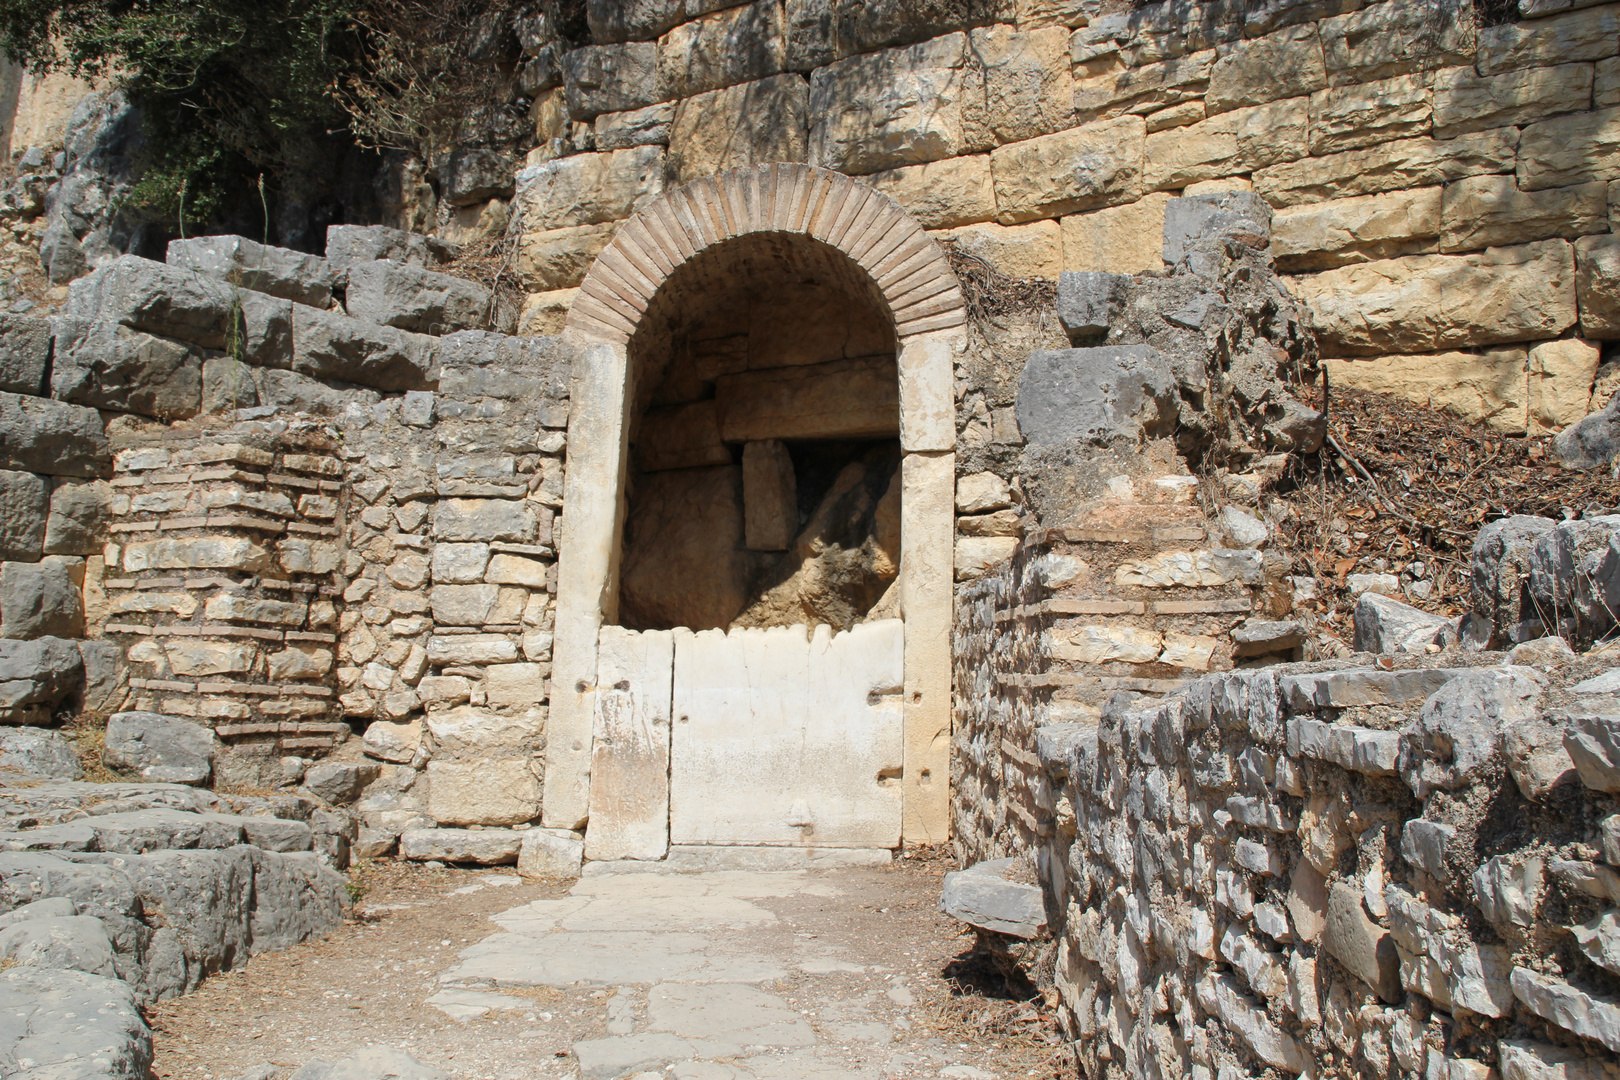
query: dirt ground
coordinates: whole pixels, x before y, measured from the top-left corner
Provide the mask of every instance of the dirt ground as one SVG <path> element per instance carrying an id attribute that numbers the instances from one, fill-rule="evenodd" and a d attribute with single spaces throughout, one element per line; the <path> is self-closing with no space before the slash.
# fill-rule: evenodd
<path id="1" fill-rule="evenodd" d="M 353 919 L 323 940 L 252 959 L 238 970 L 213 975 L 196 992 L 153 1009 L 156 1077 L 231 1080 L 268 1063 L 282 1075 L 314 1058 L 332 1061 L 373 1042 L 396 1046 L 462 1080 L 580 1076 L 572 1045 L 609 1033 L 615 987 L 587 983 L 502 989 L 524 1001 L 460 1021 L 428 1003 L 460 952 L 501 930 L 490 918 L 525 904 L 564 897 L 573 882 L 519 879 L 510 869 L 439 869 L 382 861 L 354 875 L 363 890 Z M 837 1072 L 895 1080 L 942 1075 L 952 1080 L 1073 1075 L 1044 998 L 1026 983 L 1012 988 L 974 948 L 974 936 L 935 909 L 947 860 L 926 854 L 882 867 L 806 871 L 806 891 L 759 901 L 776 919 L 734 934 L 755 953 L 787 961 L 813 954 L 840 958 L 831 971 L 797 969 L 767 988 L 810 1021 L 822 1046 L 808 1074 L 835 1080 Z"/>

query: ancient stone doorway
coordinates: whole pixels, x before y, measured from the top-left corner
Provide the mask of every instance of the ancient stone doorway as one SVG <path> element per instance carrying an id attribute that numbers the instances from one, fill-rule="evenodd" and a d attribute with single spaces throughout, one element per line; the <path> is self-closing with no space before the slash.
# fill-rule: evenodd
<path id="1" fill-rule="evenodd" d="M 794 164 L 739 170 L 668 193 L 627 222 L 593 268 L 572 308 L 567 331 L 577 357 L 562 540 L 544 820 L 568 828 L 588 820 L 587 845 L 593 857 L 659 857 L 671 843 L 867 847 L 946 838 L 948 814 L 952 508 L 954 485 L 953 355 L 963 347 L 963 303 L 942 252 L 893 202 L 847 177 Z"/>

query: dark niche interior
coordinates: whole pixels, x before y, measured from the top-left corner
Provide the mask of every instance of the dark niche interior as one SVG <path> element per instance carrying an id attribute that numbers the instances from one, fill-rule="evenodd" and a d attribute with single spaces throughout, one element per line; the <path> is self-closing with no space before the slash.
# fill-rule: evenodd
<path id="1" fill-rule="evenodd" d="M 630 457 L 617 621 L 630 629 L 759 627 L 825 623 L 842 630 L 866 619 L 895 614 L 900 553 L 900 458 L 895 337 L 884 303 L 865 273 L 838 251 L 802 236 L 753 234 L 707 250 L 677 270 L 654 297 L 631 345 Z"/>

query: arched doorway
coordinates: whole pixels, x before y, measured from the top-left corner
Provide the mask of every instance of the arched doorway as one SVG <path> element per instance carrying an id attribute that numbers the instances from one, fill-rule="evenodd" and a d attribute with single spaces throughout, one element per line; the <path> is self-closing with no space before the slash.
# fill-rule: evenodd
<path id="1" fill-rule="evenodd" d="M 656 857 L 658 827 L 677 843 L 856 845 L 945 839 L 948 826 L 952 516 L 954 465 L 953 356 L 965 346 L 962 297 L 939 247 L 894 202 L 849 177 L 800 165 L 770 165 L 734 171 L 669 192 L 624 225 L 584 282 L 565 329 L 577 357 L 562 535 L 544 816 L 548 825 L 574 827 L 592 815 L 591 837 L 628 832 L 640 839 L 596 843 L 599 853 Z M 731 774 L 747 805 L 773 802 L 756 823 L 714 832 L 701 820 L 706 778 Z M 836 574 L 820 570 L 821 592 L 793 579 L 812 550 L 835 550 Z M 764 734 L 798 724 L 796 750 L 773 756 Z M 761 740 L 726 739 L 739 728 L 738 709 L 757 715 Z M 691 537 L 684 552 L 658 543 L 666 525 Z M 887 564 L 898 516 L 898 581 Z M 826 717 L 843 709 L 845 727 L 826 731 Z M 677 522 L 683 506 L 706 520 Z M 715 804 L 717 818 L 743 812 Z"/>

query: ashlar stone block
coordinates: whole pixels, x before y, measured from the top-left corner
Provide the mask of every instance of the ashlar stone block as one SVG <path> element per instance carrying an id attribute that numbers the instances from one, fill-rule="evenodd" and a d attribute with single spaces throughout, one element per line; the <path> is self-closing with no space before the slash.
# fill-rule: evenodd
<path id="1" fill-rule="evenodd" d="M 1375 355 L 1386 352 L 1418 352 L 1556 337 L 1576 322 L 1573 250 L 1565 240 L 1550 240 L 1463 256 L 1413 256 L 1339 269 L 1295 280 L 1296 293 L 1311 306 L 1317 318 L 1322 349 L 1326 356 Z"/>
<path id="2" fill-rule="evenodd" d="M 880 620 L 834 636 L 824 625 L 811 636 L 804 627 L 675 633 L 675 673 L 672 713 L 687 720 L 676 724 L 671 747 L 670 839 L 673 844 L 769 843 L 796 846 L 894 847 L 900 838 L 900 769 L 902 762 L 903 631 L 899 620 Z M 744 753 L 751 767 L 741 772 L 734 765 Z"/>
<path id="3" fill-rule="evenodd" d="M 1073 84 L 1067 31 L 1058 27 L 1021 31 L 1005 25 L 973 28 L 969 33 L 970 52 L 983 69 L 983 95 L 964 104 L 965 120 L 975 128 L 987 129 L 1002 143 L 1025 140 L 1065 129 L 1073 119 Z"/>
<path id="4" fill-rule="evenodd" d="M 1508 434 L 1522 434 L 1526 429 L 1528 413 L 1528 389 L 1526 377 L 1526 350 L 1521 345 L 1479 352 L 1448 352 L 1365 359 L 1331 359 L 1323 361 L 1333 385 L 1396 396 Z"/>
<path id="5" fill-rule="evenodd" d="M 516 262 L 517 273 L 526 288 L 554 296 L 566 291 L 568 307 L 597 256 L 610 242 L 618 227 L 616 222 L 576 226 L 524 234 L 519 241 Z M 559 331 L 566 317 L 566 309 L 562 317 L 554 323 Z M 526 316 L 522 321 L 527 326 L 531 321 Z"/>
<path id="6" fill-rule="evenodd" d="M 1294 98 L 1220 114 L 1193 125 L 1154 133 L 1146 138 L 1145 181 L 1147 190 L 1182 188 L 1192 183 L 1223 177 L 1305 157 L 1309 150 L 1309 99 Z"/>
<path id="7" fill-rule="evenodd" d="M 1516 159 L 1519 130 L 1511 127 L 1467 134 L 1446 141 L 1427 138 L 1404 139 L 1378 146 L 1260 167 L 1253 176 L 1254 188 L 1275 207 L 1436 185 L 1474 175 L 1512 172 Z"/>
<path id="8" fill-rule="evenodd" d="M 589 121 L 599 114 L 625 111 L 661 102 L 673 96 L 659 68 L 657 43 L 648 41 L 588 46 L 565 53 L 562 63 L 569 117 L 576 121 Z"/>
<path id="9" fill-rule="evenodd" d="M 1146 129 L 1141 117 L 1128 116 L 1000 147 L 991 155 L 999 222 L 1010 224 L 1094 208 L 1133 202 L 1143 194 Z"/>
<path id="10" fill-rule="evenodd" d="M 1609 231 L 1607 183 L 1599 181 L 1567 187 L 1522 192 L 1512 176 L 1474 176 L 1446 186 L 1442 210 L 1441 251 L 1448 252 L 1468 251 L 1558 237 L 1572 237 Z"/>
<path id="11" fill-rule="evenodd" d="M 783 5 L 777 0 L 758 0 L 754 3 L 728 8 L 673 27 L 658 40 L 659 77 L 675 98 L 686 98 L 709 91 L 782 73 L 787 60 Z"/>
<path id="12" fill-rule="evenodd" d="M 742 465 L 745 536 L 747 548 L 758 551 L 783 551 L 789 547 L 798 529 L 797 483 L 792 461 L 785 444 L 778 440 L 748 442 L 744 448 Z"/>
<path id="13" fill-rule="evenodd" d="M 0 637 L 29 640 L 45 637 L 78 638 L 84 634 L 84 608 L 77 576 L 82 580 L 83 560 L 49 555 L 38 562 L 6 562 L 0 565 Z"/>
<path id="14" fill-rule="evenodd" d="M 1620 337 L 1620 236 L 1598 235 L 1585 237 L 1576 242 L 1577 288 L 1583 337 L 1606 339 Z"/>
<path id="15" fill-rule="evenodd" d="M 1576 61 L 1600 60 L 1620 53 L 1620 9 L 1606 4 L 1547 18 L 1507 22 L 1480 30 L 1477 57 L 1478 71 L 1485 76 L 1521 69 L 1544 68 Z"/>
<path id="16" fill-rule="evenodd" d="M 1064 216 L 1060 222 L 1063 240 L 1063 271 L 1093 271 L 1125 275 L 1162 268 L 1162 239 L 1166 207 L 1174 193 L 1154 191 L 1134 203 Z"/>
<path id="17" fill-rule="evenodd" d="M 42 553 L 47 529 L 50 482 L 48 478 L 31 472 L 0 470 L 0 559 L 32 562 L 39 559 Z"/>
<path id="18" fill-rule="evenodd" d="M 677 184 L 734 168 L 766 162 L 801 162 L 807 159 L 809 86 L 798 75 L 777 75 L 684 98 L 676 107 L 670 131 L 668 169 Z"/>
<path id="19" fill-rule="evenodd" d="M 953 245 L 957 250 L 981 258 L 1008 277 L 1017 279 L 1036 278 L 1055 279 L 1062 271 L 1062 233 L 1059 224 L 1048 219 L 1019 225 L 1004 225 L 988 222 L 965 226 L 932 234 L 939 240 Z"/>
<path id="20" fill-rule="evenodd" d="M 442 499 L 434 506 L 432 531 L 435 539 L 454 542 L 481 542 L 502 541 L 520 543 L 533 543 L 539 525 L 535 507 L 525 500 L 486 499 Z"/>
<path id="21" fill-rule="evenodd" d="M 1083 123 L 1112 118 L 1126 113 L 1143 115 L 1198 101 L 1206 93 L 1215 56 L 1213 49 L 1139 66 L 1122 66 L 1116 56 L 1106 61 L 1097 60 L 1079 65 L 1077 74 L 1084 76 L 1075 83 L 1074 96 L 1075 117 Z M 1091 74 L 1089 70 L 1100 65 L 1109 69 L 1099 74 Z"/>
<path id="22" fill-rule="evenodd" d="M 1211 115 L 1245 106 L 1261 104 L 1278 99 L 1305 96 L 1326 87 L 1327 80 L 1322 47 L 1316 25 L 1308 23 L 1285 28 L 1263 36 L 1220 46 L 1210 73 L 1206 107 Z"/>
<path id="23" fill-rule="evenodd" d="M 1426 188 L 1289 206 L 1276 210 L 1272 217 L 1272 253 L 1280 270 L 1321 269 L 1437 250 L 1442 220 L 1442 187 Z"/>
<path id="24" fill-rule="evenodd" d="M 1496 75 L 1480 75 L 1472 65 L 1435 72 L 1433 86 L 1434 108 L 1433 114 L 1434 138 L 1449 139 L 1463 133 L 1519 125 L 1561 113 L 1582 112 L 1593 105 L 1594 67 L 1588 63 L 1564 63 L 1549 67 L 1532 67 Z M 1620 103 L 1597 101 L 1598 107 Z"/>
<path id="25" fill-rule="evenodd" d="M 1541 343 L 1530 348 L 1528 359 L 1528 429 L 1531 434 L 1555 433 L 1581 420 L 1589 413 L 1593 385 L 1601 358 L 1601 350 L 1595 343 L 1575 338 L 1566 338 Z"/>
<path id="26" fill-rule="evenodd" d="M 516 197 L 526 228 L 542 231 L 622 220 L 663 191 L 665 150 L 658 146 L 639 146 L 628 149 L 576 155 L 530 165 L 517 174 Z"/>
<path id="27" fill-rule="evenodd" d="M 514 757 L 464 761 L 432 760 L 428 766 L 429 795 L 428 812 L 440 824 L 499 826 L 529 821 L 539 813 L 540 785 L 528 760 Z M 513 858 L 520 837 L 512 833 Z"/>
<path id="28" fill-rule="evenodd" d="M 958 156 L 990 148 L 995 138 L 971 113 L 970 103 L 983 97 L 983 74 L 969 56 L 967 34 L 953 33 L 908 47 L 850 57 L 815 70 L 811 76 L 809 163 L 854 175 Z"/>
<path id="29" fill-rule="evenodd" d="M 863 178 L 865 182 L 895 201 L 926 229 L 940 229 L 993 220 L 997 214 L 990 156 L 978 154 L 874 173 Z"/>
<path id="30" fill-rule="evenodd" d="M 671 631 L 632 632 L 618 627 L 603 627 L 599 644 L 597 688 L 593 696 L 592 769 L 587 852 L 592 859 L 634 858 L 659 860 L 667 853 L 669 841 L 669 797 L 674 645 Z"/>
<path id="31" fill-rule="evenodd" d="M 1432 99 L 1431 78 L 1425 74 L 1403 76 L 1350 86 L 1326 88 L 1310 96 L 1310 146 L 1312 154 L 1321 155 L 1369 146 L 1405 137 L 1428 135 L 1432 125 Z"/>
<path id="32" fill-rule="evenodd" d="M 1473 62 L 1480 39 L 1473 3 L 1468 0 L 1440 0 L 1422 5 L 1395 0 L 1385 0 L 1355 12 L 1324 20 L 1318 25 L 1330 84 L 1345 85 Z"/>
<path id="33" fill-rule="evenodd" d="M 1561 187 L 1597 180 L 1605 181 L 1620 178 L 1620 109 L 1606 109 L 1543 120 L 1526 126 L 1518 145 L 1517 170 L 1519 186 L 1525 190 Z"/>

